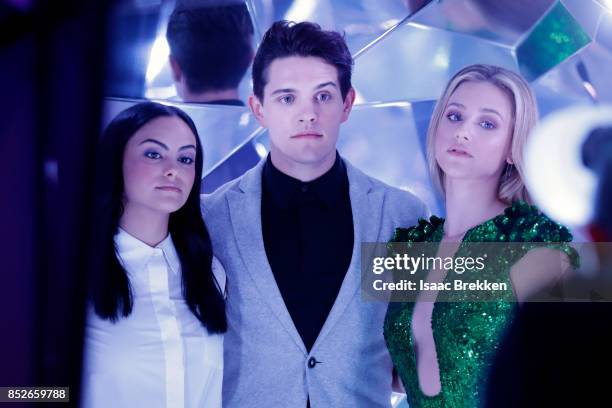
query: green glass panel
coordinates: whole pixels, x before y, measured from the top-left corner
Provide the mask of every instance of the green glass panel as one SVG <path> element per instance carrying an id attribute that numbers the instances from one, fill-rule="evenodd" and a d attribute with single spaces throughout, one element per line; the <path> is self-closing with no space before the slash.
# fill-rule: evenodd
<path id="1" fill-rule="evenodd" d="M 516 50 L 516 55 L 521 73 L 530 81 L 534 80 L 560 63 L 590 42 L 590 38 L 574 18 L 561 3 L 557 3 L 534 27 L 529 34 Z"/>

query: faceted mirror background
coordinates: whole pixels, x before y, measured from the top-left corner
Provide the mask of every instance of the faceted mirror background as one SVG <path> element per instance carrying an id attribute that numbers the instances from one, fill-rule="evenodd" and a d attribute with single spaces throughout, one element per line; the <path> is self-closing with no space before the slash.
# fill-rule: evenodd
<path id="1" fill-rule="evenodd" d="M 339 150 L 349 161 L 369 174 L 395 186 L 415 192 L 425 200 L 433 212 L 441 213 L 440 204 L 431 190 L 423 150 L 426 129 L 433 105 L 448 79 L 459 69 L 473 63 L 495 64 L 519 72 L 529 80 L 537 96 L 541 117 L 569 105 L 612 101 L 612 87 L 606 86 L 606 78 L 612 77 L 612 13 L 604 0 L 453 0 L 431 1 L 405 0 L 294 0 L 268 0 L 226 1 L 191 0 L 192 7 L 208 7 L 240 3 L 245 5 L 252 19 L 254 49 L 270 23 L 279 19 L 315 21 L 325 28 L 342 31 L 355 58 L 353 84 L 358 94 L 355 108 L 348 122 L 342 127 Z M 255 150 L 260 157 L 266 156 L 268 145 L 267 136 L 244 106 L 222 106 L 182 102 L 176 93 L 168 63 L 168 47 L 165 36 L 168 19 L 175 6 L 175 1 L 140 0 L 120 3 L 112 17 L 112 69 L 107 88 L 105 125 L 118 111 L 145 98 L 176 105 L 186 110 L 195 119 L 205 151 L 204 172 L 212 176 L 204 181 L 204 191 L 210 191 L 252 166 L 254 161 L 244 164 L 245 150 Z M 240 98 L 245 102 L 250 92 L 250 70 L 239 85 Z"/>
<path id="2" fill-rule="evenodd" d="M 192 7 L 207 7 L 240 3 L 247 7 L 253 26 L 252 46 L 256 47 L 266 29 L 274 20 L 313 21 L 328 29 L 343 31 L 355 61 L 353 84 L 357 94 L 356 105 L 348 122 L 343 125 L 338 148 L 342 155 L 363 171 L 390 184 L 416 193 L 427 203 L 433 213 L 442 214 L 440 203 L 431 188 L 423 149 L 426 130 L 435 101 L 452 75 L 466 65 L 477 63 L 495 64 L 520 73 L 528 79 L 536 94 L 541 116 L 571 105 L 612 101 L 612 1 L 602 0 L 331 0 L 265 0 L 227 1 L 191 0 Z M 269 144 L 265 130 L 260 128 L 245 106 L 224 106 L 184 102 L 177 96 L 168 62 L 168 46 L 165 35 L 168 19 L 175 6 L 175 1 L 134 0 L 121 2 L 116 8 L 111 21 L 110 70 L 106 93 L 104 126 L 121 110 L 143 99 L 151 99 L 177 106 L 187 111 L 197 125 L 205 152 L 204 169 L 204 191 L 210 191 L 254 165 L 253 158 L 246 160 L 246 151 L 255 151 L 258 157 L 265 157 Z M 250 92 L 250 70 L 239 85 L 240 98 L 245 102 Z"/>

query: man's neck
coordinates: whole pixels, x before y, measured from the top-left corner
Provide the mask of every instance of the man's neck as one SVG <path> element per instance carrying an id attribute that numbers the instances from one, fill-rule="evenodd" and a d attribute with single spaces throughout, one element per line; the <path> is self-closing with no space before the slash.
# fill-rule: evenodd
<path id="1" fill-rule="evenodd" d="M 183 101 L 188 102 L 192 102 L 205 103 L 213 101 L 226 100 L 239 100 L 239 94 L 237 89 L 227 89 L 225 90 L 207 91 L 198 93 L 192 92 L 185 90 L 179 95 Z"/>
<path id="2" fill-rule="evenodd" d="M 281 154 L 275 154 L 274 148 L 270 154 L 272 163 L 276 169 L 289 176 L 304 182 L 308 182 L 317 179 L 330 170 L 334 165 L 336 157 L 336 151 L 332 152 L 321 160 L 315 163 L 302 163 L 292 160 Z"/>

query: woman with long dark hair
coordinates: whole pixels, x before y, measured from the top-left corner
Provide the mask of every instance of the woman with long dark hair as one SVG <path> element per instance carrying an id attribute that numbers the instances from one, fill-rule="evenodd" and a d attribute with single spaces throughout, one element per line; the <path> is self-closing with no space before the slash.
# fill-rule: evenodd
<path id="1" fill-rule="evenodd" d="M 94 243 L 92 254 L 91 306 L 88 315 L 85 340 L 85 359 L 83 375 L 83 407 L 220 407 L 223 364 L 223 334 L 227 328 L 224 300 L 225 274 L 222 266 L 212 255 L 211 242 L 200 212 L 199 194 L 202 174 L 203 152 L 195 125 L 185 113 L 175 107 L 148 102 L 135 105 L 120 113 L 106 128 L 99 148 L 95 195 Z"/>

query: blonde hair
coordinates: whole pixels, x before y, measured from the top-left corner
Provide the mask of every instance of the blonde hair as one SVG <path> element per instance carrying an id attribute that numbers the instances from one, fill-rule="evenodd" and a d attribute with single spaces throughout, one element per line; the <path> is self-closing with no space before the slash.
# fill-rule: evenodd
<path id="1" fill-rule="evenodd" d="M 446 109 L 449 99 L 459 86 L 466 82 L 484 82 L 492 84 L 503 91 L 510 99 L 512 103 L 511 150 L 512 165 L 507 164 L 500 178 L 498 192 L 498 198 L 505 203 L 510 204 L 517 200 L 531 201 L 527 190 L 523 182 L 524 173 L 523 152 L 529 134 L 537 122 L 538 112 L 534 95 L 527 83 L 520 75 L 506 69 L 491 65 L 478 64 L 465 67 L 453 76 L 435 107 L 429 126 L 427 134 L 427 156 L 430 174 L 434 184 L 444 196 L 444 174 L 435 158 L 435 138 L 440 121 Z"/>

